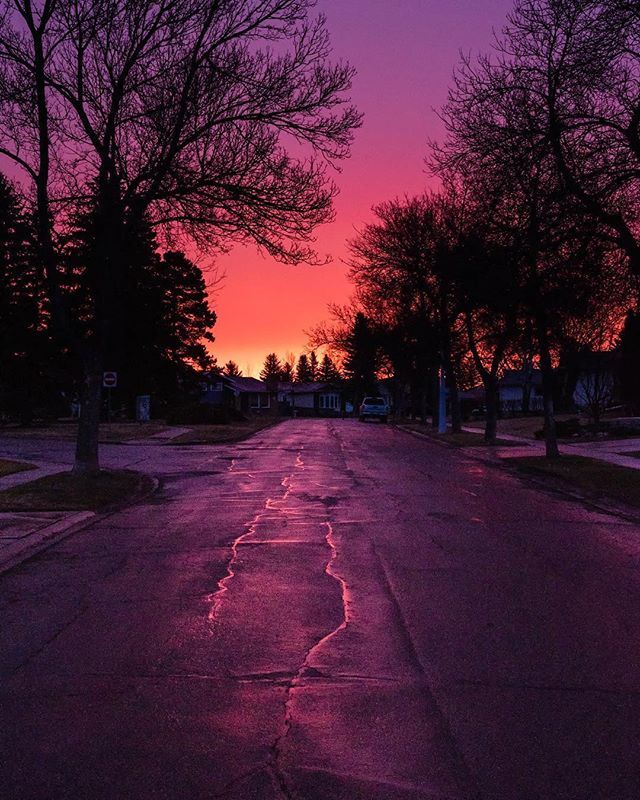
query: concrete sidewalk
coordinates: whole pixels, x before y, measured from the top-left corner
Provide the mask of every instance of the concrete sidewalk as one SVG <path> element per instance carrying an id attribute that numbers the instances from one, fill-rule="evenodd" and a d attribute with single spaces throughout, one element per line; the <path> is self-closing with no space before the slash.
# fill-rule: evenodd
<path id="1" fill-rule="evenodd" d="M 34 511 L 9 511 L 0 513 L 0 573 L 7 570 L 61 538 L 72 529 L 95 516 L 94 512 Z M 43 477 L 66 471 L 70 468 L 68 464 L 39 463 L 31 470 L 14 473 L 0 478 L 0 491 L 26 484 Z"/>
<path id="2" fill-rule="evenodd" d="M 633 452 L 640 453 L 640 438 L 609 440 L 590 442 L 559 441 L 560 452 L 569 455 L 575 455 L 595 459 L 623 467 L 640 470 L 640 458 L 628 454 Z M 499 458 L 507 459 L 515 457 L 544 455 L 545 451 L 544 441 L 529 439 L 507 434 L 503 434 L 498 431 L 498 438 L 507 441 L 513 442 L 515 446 L 491 448 Z M 482 435 L 482 430 L 464 426 L 463 431 Z"/>
<path id="3" fill-rule="evenodd" d="M 58 541 L 73 530 L 96 516 L 94 512 L 0 512 L 0 574 L 8 570 Z"/>
<path id="4" fill-rule="evenodd" d="M 123 444 L 128 445 L 161 445 L 171 441 L 179 437 L 184 434 L 191 432 L 193 428 L 185 427 L 173 427 L 159 432 L 143 439 L 129 439 L 121 443 Z"/>

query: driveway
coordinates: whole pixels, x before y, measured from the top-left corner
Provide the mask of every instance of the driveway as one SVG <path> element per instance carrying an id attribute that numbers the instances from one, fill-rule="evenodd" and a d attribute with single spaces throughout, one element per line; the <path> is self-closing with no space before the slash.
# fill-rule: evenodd
<path id="1" fill-rule="evenodd" d="M 192 798 L 338 800 L 637 800 L 640 783 L 640 530 L 635 525 L 528 487 L 513 476 L 451 450 L 382 425 L 344 420 L 293 420 L 239 444 L 221 447 L 105 447 L 105 463 L 147 469 L 161 476 L 161 490 L 143 504 L 103 518 L 0 577 L 0 796 L 5 800 Z"/>

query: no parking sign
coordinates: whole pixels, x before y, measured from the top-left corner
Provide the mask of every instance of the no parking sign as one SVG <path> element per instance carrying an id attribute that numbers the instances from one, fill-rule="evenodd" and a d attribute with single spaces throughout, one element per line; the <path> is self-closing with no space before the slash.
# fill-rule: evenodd
<path id="1" fill-rule="evenodd" d="M 117 387 L 117 372 L 111 371 L 104 371 L 103 374 L 103 387 L 111 389 Z"/>

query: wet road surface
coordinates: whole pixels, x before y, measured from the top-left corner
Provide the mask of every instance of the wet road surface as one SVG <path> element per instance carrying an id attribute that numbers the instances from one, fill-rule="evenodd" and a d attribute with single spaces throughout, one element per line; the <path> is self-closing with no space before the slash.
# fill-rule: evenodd
<path id="1" fill-rule="evenodd" d="M 633 524 L 525 486 L 514 477 L 450 450 L 381 425 L 339 420 L 303 420 L 284 423 L 241 444 L 214 448 L 106 449 L 108 462 L 132 459 L 161 477 L 161 491 L 144 503 L 96 522 L 0 578 L 0 798 L 74 798 L 225 798 L 229 800 L 459 800 L 474 798 L 502 800 L 638 800 L 640 789 L 640 529 Z"/>

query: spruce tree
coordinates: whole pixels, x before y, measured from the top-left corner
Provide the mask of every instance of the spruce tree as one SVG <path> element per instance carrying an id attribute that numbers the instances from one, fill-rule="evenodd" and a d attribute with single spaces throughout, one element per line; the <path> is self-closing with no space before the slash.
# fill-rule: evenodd
<path id="1" fill-rule="evenodd" d="M 295 380 L 295 370 L 292 364 L 288 361 L 284 361 L 281 374 L 281 379 L 283 382 L 290 383 Z"/>
<path id="2" fill-rule="evenodd" d="M 623 398 L 632 414 L 640 414 L 640 371 L 637 367 L 640 363 L 640 312 L 629 311 L 621 334 L 618 349 L 620 353 L 619 373 L 620 383 Z"/>
<path id="3" fill-rule="evenodd" d="M 298 359 L 296 370 L 296 380 L 301 383 L 313 381 L 310 367 L 309 360 L 304 352 Z"/>
<path id="4" fill-rule="evenodd" d="M 206 345 L 214 340 L 212 330 L 217 317 L 209 305 L 206 286 L 201 270 L 179 250 L 159 254 L 155 234 L 148 224 L 123 228 L 121 247 L 126 256 L 127 267 L 117 308 L 101 331 L 94 329 L 89 321 L 95 317 L 91 310 L 96 301 L 93 289 L 95 219 L 90 212 L 76 218 L 65 252 L 68 296 L 73 309 L 73 317 L 80 321 L 78 335 L 89 340 L 100 335 L 103 340 L 104 368 L 118 372 L 118 387 L 113 393 L 113 402 L 132 409 L 136 395 L 152 394 L 152 409 L 183 402 L 189 395 L 196 395 L 200 372 L 214 368 L 215 361 L 208 352 Z"/>
<path id="5" fill-rule="evenodd" d="M 44 411 L 48 406 L 53 413 L 57 393 L 54 379 L 57 364 L 46 329 L 46 314 L 33 243 L 34 233 L 30 218 L 22 211 L 14 188 L 4 175 L 0 174 L 0 414 L 28 424 L 38 410 Z"/>
<path id="6" fill-rule="evenodd" d="M 241 377 L 242 373 L 237 363 L 230 359 L 224 366 L 224 373 L 228 378 Z"/>
<path id="7" fill-rule="evenodd" d="M 315 351 L 312 351 L 309 358 L 309 372 L 311 377 L 311 381 L 316 381 L 319 377 L 319 366 L 317 357 Z"/>
<path id="8" fill-rule="evenodd" d="M 269 389 L 273 390 L 281 379 L 282 366 L 278 357 L 275 353 L 271 353 L 266 356 L 263 368 L 260 373 L 260 379 L 266 383 Z"/>
<path id="9" fill-rule="evenodd" d="M 349 384 L 354 401 L 358 404 L 365 395 L 376 391 L 376 374 L 378 367 L 378 347 L 375 335 L 366 316 L 359 312 L 355 317 L 353 325 L 346 342 L 346 356 L 344 364 L 344 375 Z"/>
<path id="10" fill-rule="evenodd" d="M 319 377 L 322 382 L 333 382 L 339 380 L 341 376 L 338 370 L 330 357 L 326 353 L 323 357 L 319 367 Z"/>

